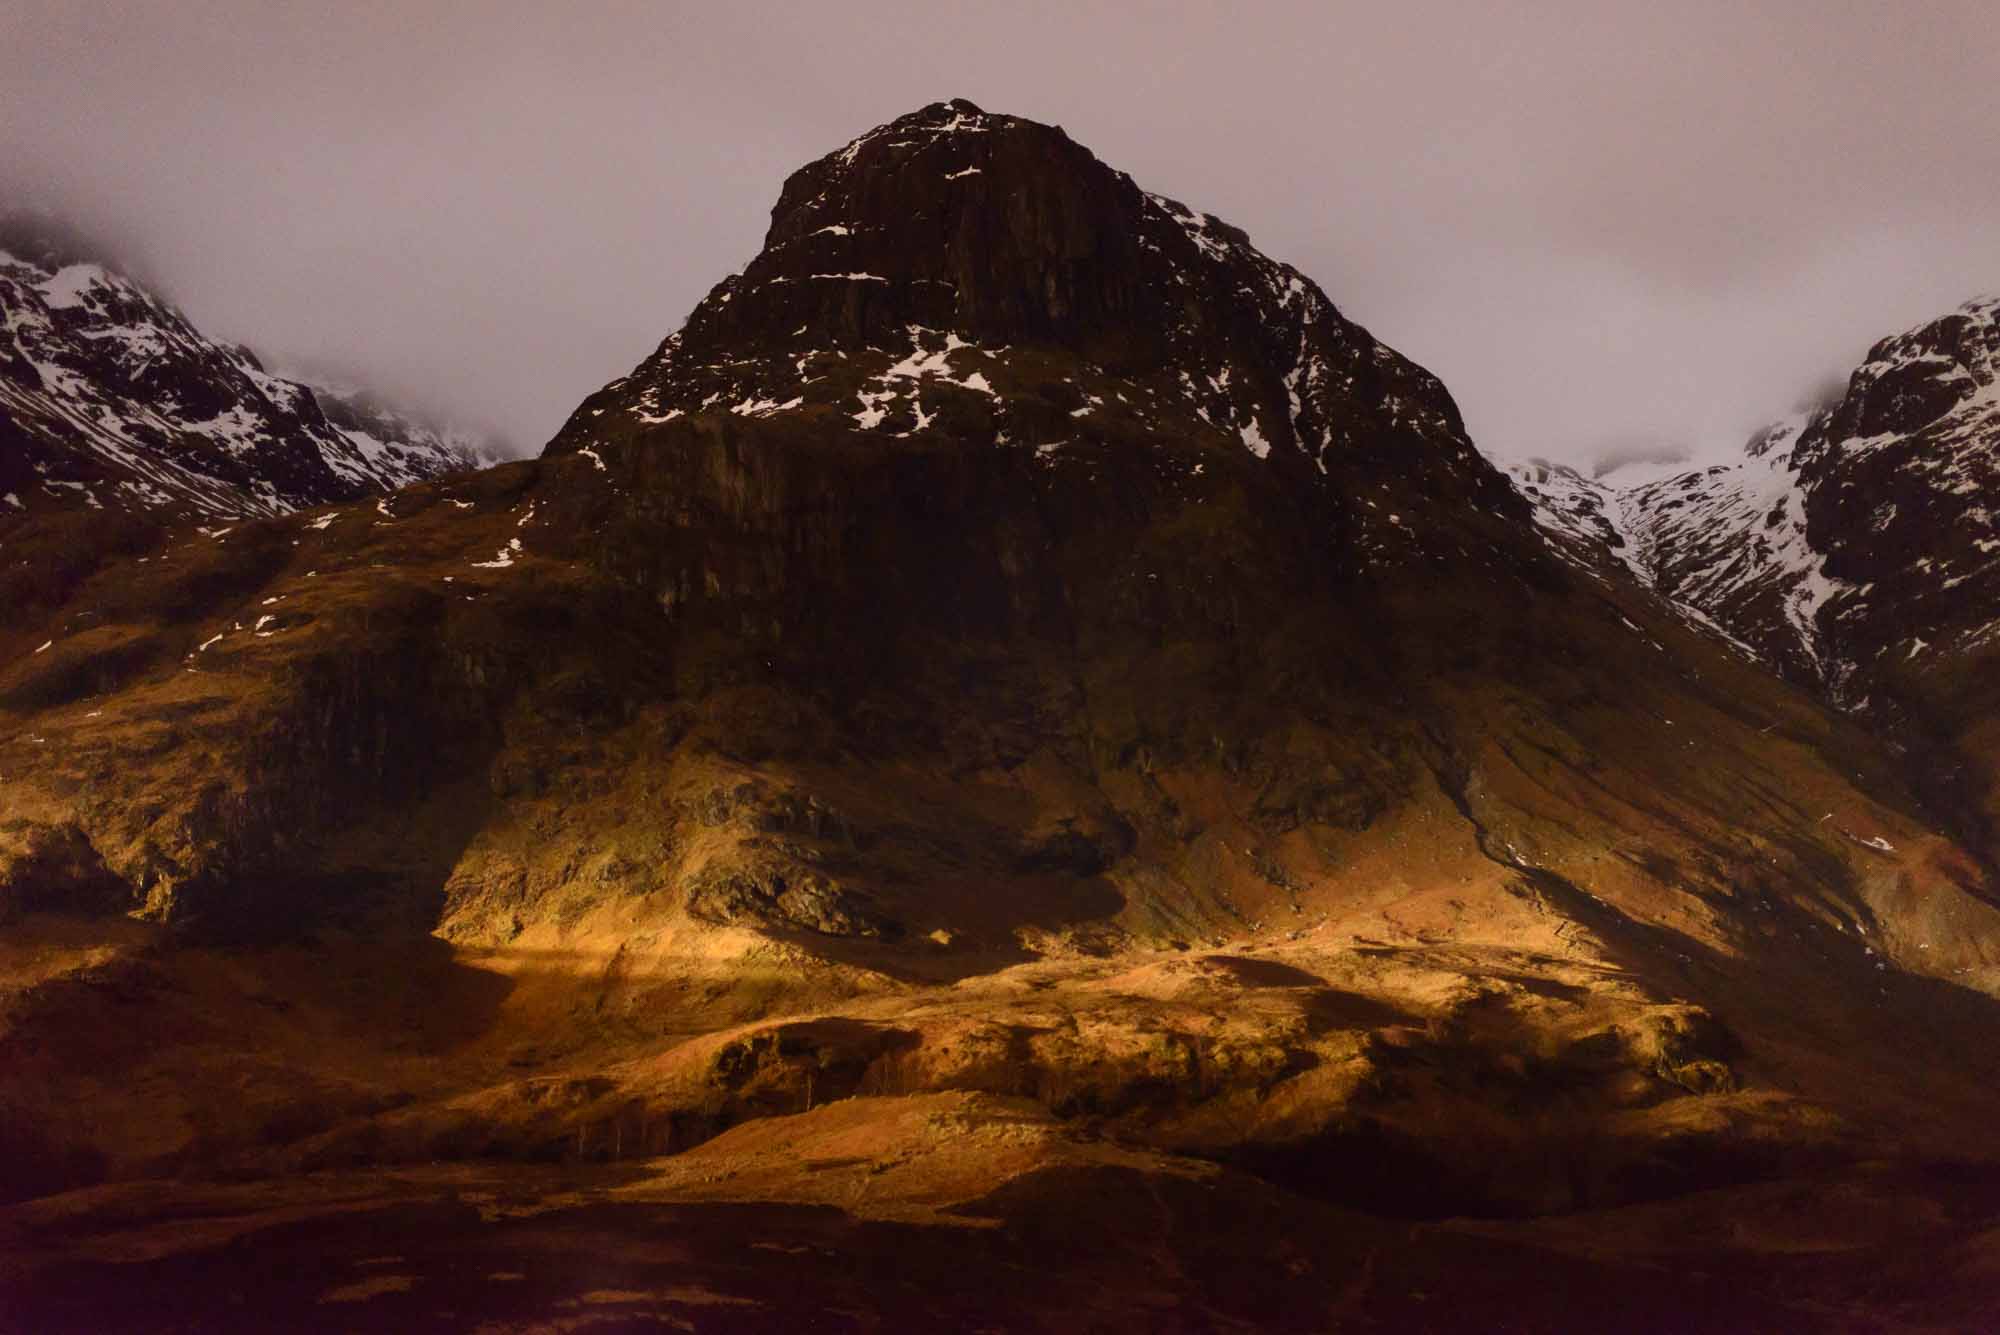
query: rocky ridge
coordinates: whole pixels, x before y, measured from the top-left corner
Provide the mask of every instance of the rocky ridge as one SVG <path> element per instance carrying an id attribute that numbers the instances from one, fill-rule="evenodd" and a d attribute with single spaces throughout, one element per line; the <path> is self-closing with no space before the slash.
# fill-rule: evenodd
<path id="1" fill-rule="evenodd" d="M 488 449 L 470 436 L 438 429 L 363 399 L 271 375 L 249 349 L 212 340 L 150 290 L 48 230 L 15 222 L 0 227 L 0 518 L 45 510 L 84 509 L 209 522 L 280 513 L 378 493 L 492 461 Z"/>

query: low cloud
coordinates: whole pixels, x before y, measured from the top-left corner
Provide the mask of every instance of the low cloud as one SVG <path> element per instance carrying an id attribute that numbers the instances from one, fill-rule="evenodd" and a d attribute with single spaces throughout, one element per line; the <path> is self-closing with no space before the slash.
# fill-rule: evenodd
<path id="1" fill-rule="evenodd" d="M 1875 340 L 2000 283 L 2000 25 L 1990 4 L 1649 3 L 1180 6 L 732 5 L 431 3 L 322 5 L 220 0 L 137 7 L 13 0 L 0 15 L 0 187 L 60 207 L 143 264 L 202 327 L 292 367 L 333 366 L 382 392 L 540 446 L 578 400 L 647 354 L 714 282 L 753 255 L 785 175 L 872 125 L 944 96 L 1057 123 L 1146 186 L 1222 215 L 1316 278 L 1343 309 L 1444 378 L 1489 451 L 1590 461 L 1635 438 L 1721 453 L 1853 364 Z"/>

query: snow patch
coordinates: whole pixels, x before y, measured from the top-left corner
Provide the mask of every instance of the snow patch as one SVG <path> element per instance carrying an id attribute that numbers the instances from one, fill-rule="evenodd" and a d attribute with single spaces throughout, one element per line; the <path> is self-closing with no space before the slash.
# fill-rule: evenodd
<path id="1" fill-rule="evenodd" d="M 1260 459 L 1266 459 L 1270 452 L 1270 444 L 1263 435 L 1256 421 L 1252 419 L 1241 427 L 1239 431 L 1240 438 L 1253 455 Z"/>
<path id="2" fill-rule="evenodd" d="M 516 556 L 524 553 L 521 541 L 518 537 L 509 540 L 506 546 L 500 549 L 494 560 L 486 562 L 476 562 L 471 564 L 476 568 L 504 569 L 511 566 Z"/>
<path id="3" fill-rule="evenodd" d="M 37 288 L 45 304 L 52 309 L 66 309 L 86 305 L 88 290 L 110 279 L 107 273 L 101 266 L 91 263 L 79 263 L 63 267 Z"/>
<path id="4" fill-rule="evenodd" d="M 802 396 L 796 396 L 782 403 L 772 399 L 748 399 L 730 409 L 733 414 L 748 417 L 762 417 L 799 407 L 804 401 Z"/>

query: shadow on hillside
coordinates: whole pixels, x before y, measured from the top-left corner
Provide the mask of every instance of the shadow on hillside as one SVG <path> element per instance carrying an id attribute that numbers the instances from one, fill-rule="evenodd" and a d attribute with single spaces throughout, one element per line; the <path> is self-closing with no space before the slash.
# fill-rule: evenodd
<path id="1" fill-rule="evenodd" d="M 1089 1328 L 1109 1332 L 1372 1329 L 1436 1331 L 1617 1329 L 1642 1335 L 1750 1329 L 1813 1332 L 1871 1328 L 1890 1313 L 1929 1329 L 1972 1328 L 1992 1297 L 1992 1281 L 1967 1262 L 1939 1265 L 1975 1231 L 1974 1208 L 1992 1196 L 1958 1189 L 1946 1217 L 1914 1221 L 1907 1235 L 1853 1250 L 1731 1248 L 1725 1199 L 1687 1218 L 1682 1245 L 1668 1256 L 1552 1245 L 1532 1225 L 1409 1227 L 1328 1206 L 1232 1173 L 1198 1179 L 1119 1166 L 1046 1166 L 1015 1177 L 952 1212 L 983 1227 L 874 1220 L 827 1205 L 757 1201 L 687 1204 L 607 1200 L 632 1174 L 602 1167 L 578 1176 L 523 1170 L 405 1186 L 367 1203 L 272 1209 L 246 1216 L 229 1241 L 176 1241 L 139 1260 L 114 1264 L 50 1247 L 29 1258 L 10 1287 L 9 1314 L 22 1329 L 64 1330 L 554 1328 L 646 1328 L 663 1323 L 717 1331 Z M 483 1213 L 476 1199 L 542 1204 L 532 1211 Z"/>
<path id="2" fill-rule="evenodd" d="M 1990 1039 L 2000 1028 L 2000 1000 L 1967 987 L 1895 968 L 1853 935 L 1832 931 L 1803 910 L 1775 896 L 1760 910 L 1765 944 L 1752 959 L 1737 957 L 1667 927 L 1640 922 L 1549 870 L 1523 869 L 1520 873 L 1560 912 L 1578 921 L 1603 942 L 1609 957 L 1631 975 L 1663 993 L 1700 1003 L 1750 1044 L 1772 1050 L 1772 1041 L 1806 1050 L 1826 1076 L 1852 1074 L 1836 1086 L 1798 1091 L 1832 1106 L 1857 1105 L 1880 1118 L 1878 1129 L 1893 1129 L 1902 1119 L 1892 1108 L 1936 1118 L 1938 1126 L 1986 1126 L 2000 1110 L 2000 1052 Z"/>

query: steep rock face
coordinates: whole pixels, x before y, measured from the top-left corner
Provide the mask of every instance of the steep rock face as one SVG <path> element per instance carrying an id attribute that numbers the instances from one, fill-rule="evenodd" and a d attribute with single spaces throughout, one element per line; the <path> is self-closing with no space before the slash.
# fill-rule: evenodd
<path id="1" fill-rule="evenodd" d="M 210 521 L 269 514 L 345 500 L 475 466 L 481 459 L 476 441 L 430 428 L 376 406 L 271 375 L 247 349 L 216 342 L 193 328 L 177 311 L 143 286 L 68 245 L 17 223 L 0 230 L 0 521 L 32 512 L 85 508 L 171 520 L 194 518 Z"/>
<path id="2" fill-rule="evenodd" d="M 583 404 L 550 446 L 552 454 L 579 450 L 615 431 L 712 408 L 755 419 L 791 414 L 868 441 L 937 431 L 1006 449 L 1056 455 L 1072 440 L 1109 429 L 1223 443 L 1360 488 L 1389 476 L 1426 493 L 1508 510 L 1518 503 L 1466 440 L 1456 407 L 1437 380 L 1348 322 L 1309 279 L 1257 252 L 1238 228 L 1141 189 L 1052 127 L 983 112 L 963 101 L 933 105 L 878 129 L 792 175 L 783 189 L 762 251 L 742 273 L 722 282 L 651 359 Z"/>
<path id="3" fill-rule="evenodd" d="M 1975 1041 L 2000 984 L 2000 926 L 1981 865 L 1943 834 L 1879 745 L 1629 584 L 1591 579 L 1551 556 L 1518 495 L 1473 450 L 1443 389 L 1221 223 L 1146 195 L 1053 130 L 952 103 L 885 126 L 792 178 L 762 256 L 714 291 L 651 360 L 585 402 L 541 459 L 415 485 L 386 499 L 171 535 L 0 632 L 0 872 L 38 909 L 74 883 L 80 911 L 116 898 L 159 931 L 25 983 L 0 1055 L 36 1076 L 0 1108 L 39 1184 L 225 1163 L 283 1174 L 375 1159 L 650 1155 L 838 1095 L 884 1101 L 968 1089 L 1354 1205 L 1517 1214 L 1634 1199 L 1866 1150 L 1932 1152 L 1990 1114 L 1989 1049 Z M 103 1052 L 42 1037 L 101 1032 L 123 989 L 157 1004 L 175 1039 Z M 105 1068 L 150 1099 L 125 1122 L 57 1122 L 63 1099 L 103 1106 Z M 186 1073 L 243 1092 L 224 1118 L 190 1107 Z M 431 1018 L 384 1053 L 385 1011 Z M 222 982 L 189 941 L 235 944 Z M 175 997 L 199 994 L 230 1020 L 199 1023 Z"/>
<path id="4" fill-rule="evenodd" d="M 1824 543 L 1827 576 L 1858 590 L 1831 618 L 1830 637 L 1854 672 L 1873 676 L 1896 661 L 1975 652 L 2000 632 L 2000 524 L 1991 507 L 2000 491 L 2000 299 L 1988 299 L 1877 345 L 1851 378 L 1846 397 L 1802 436 L 1796 449 L 1810 531 Z"/>

